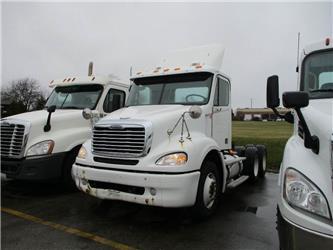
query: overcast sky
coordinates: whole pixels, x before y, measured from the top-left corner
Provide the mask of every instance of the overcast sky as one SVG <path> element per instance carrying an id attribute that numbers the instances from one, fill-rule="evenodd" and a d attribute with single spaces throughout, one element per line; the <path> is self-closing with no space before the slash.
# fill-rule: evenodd
<path id="1" fill-rule="evenodd" d="M 295 72 L 297 51 L 297 33 L 301 31 L 301 46 L 332 36 L 333 26 L 333 2 L 315 3 L 134 3 L 2 3 L 2 85 L 7 85 L 13 80 L 24 77 L 36 78 L 46 91 L 50 91 L 47 86 L 50 80 L 73 75 L 87 75 L 88 61 L 94 61 L 96 74 L 113 74 L 128 80 L 130 66 L 137 68 L 158 61 L 167 51 L 213 43 L 222 43 L 225 47 L 224 72 L 232 78 L 232 97 L 233 107 L 249 107 L 251 97 L 254 101 L 254 107 L 265 107 L 266 78 L 272 74 L 278 74 L 280 78 L 280 91 L 295 90 L 297 76 Z"/>

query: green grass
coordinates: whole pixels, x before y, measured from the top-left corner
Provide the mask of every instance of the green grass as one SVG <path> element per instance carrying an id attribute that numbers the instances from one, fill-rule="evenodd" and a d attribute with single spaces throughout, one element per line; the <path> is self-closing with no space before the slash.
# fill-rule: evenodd
<path id="1" fill-rule="evenodd" d="M 233 121 L 233 141 L 235 145 L 258 144 L 264 144 L 267 148 L 267 156 L 268 154 L 267 165 L 268 169 L 274 171 L 278 171 L 282 158 L 285 144 L 292 132 L 292 125 L 286 122 L 271 122 L 249 121 Z"/>

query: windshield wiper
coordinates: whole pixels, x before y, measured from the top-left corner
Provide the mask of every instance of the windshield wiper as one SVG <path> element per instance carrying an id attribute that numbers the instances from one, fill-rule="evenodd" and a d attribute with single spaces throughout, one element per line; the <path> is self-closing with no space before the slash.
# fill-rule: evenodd
<path id="1" fill-rule="evenodd" d="M 310 93 L 323 92 L 333 92 L 333 89 L 329 88 L 331 89 L 319 89 L 310 91 Z"/>
<path id="2" fill-rule="evenodd" d="M 64 107 L 59 108 L 61 109 L 81 109 L 81 108 L 74 106 L 66 106 Z"/>

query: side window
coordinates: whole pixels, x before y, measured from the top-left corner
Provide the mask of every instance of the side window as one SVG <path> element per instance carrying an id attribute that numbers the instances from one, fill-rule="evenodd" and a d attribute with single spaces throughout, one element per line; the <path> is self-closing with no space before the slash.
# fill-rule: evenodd
<path id="1" fill-rule="evenodd" d="M 114 89 L 110 89 L 105 99 L 103 104 L 103 108 L 104 112 L 109 113 L 114 111 L 124 106 L 125 100 L 125 92 L 118 90 Z"/>
<path id="2" fill-rule="evenodd" d="M 229 84 L 226 80 L 222 79 L 219 78 L 218 83 L 219 81 L 219 106 L 228 106 L 229 104 Z"/>
<path id="3" fill-rule="evenodd" d="M 229 89 L 229 82 L 223 79 L 219 78 L 218 77 L 218 81 L 216 87 L 214 99 L 214 106 L 228 106 L 229 104 L 229 98 L 230 100 L 229 94 L 230 90 Z"/>

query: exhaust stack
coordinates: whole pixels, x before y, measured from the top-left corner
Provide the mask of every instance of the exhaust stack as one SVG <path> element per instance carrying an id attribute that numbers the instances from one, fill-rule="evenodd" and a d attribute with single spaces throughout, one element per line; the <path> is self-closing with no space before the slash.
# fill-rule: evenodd
<path id="1" fill-rule="evenodd" d="M 88 72 L 88 76 L 92 76 L 93 72 L 93 62 L 91 62 L 89 63 Z"/>

